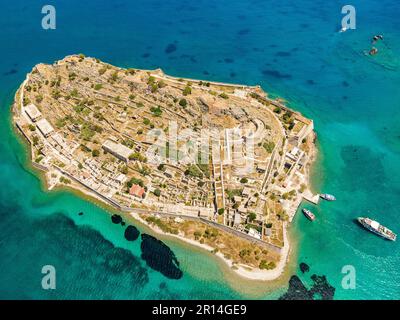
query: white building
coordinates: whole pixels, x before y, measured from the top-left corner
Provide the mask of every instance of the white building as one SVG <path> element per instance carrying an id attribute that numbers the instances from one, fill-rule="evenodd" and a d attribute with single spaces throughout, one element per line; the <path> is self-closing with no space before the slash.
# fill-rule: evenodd
<path id="1" fill-rule="evenodd" d="M 54 130 L 50 123 L 44 118 L 36 122 L 39 131 L 43 134 L 43 136 L 46 138 L 50 136 L 54 131 Z"/>
<path id="2" fill-rule="evenodd" d="M 30 104 L 25 107 L 25 112 L 32 121 L 35 122 L 40 118 L 42 114 L 41 113 L 38 109 L 34 104 Z"/>
<path id="3" fill-rule="evenodd" d="M 121 144 L 117 143 L 116 143 L 110 140 L 106 140 L 103 144 L 103 149 L 108 152 L 112 154 L 119 159 L 123 161 L 128 162 L 129 161 L 129 157 L 133 152 L 131 149 Z"/>

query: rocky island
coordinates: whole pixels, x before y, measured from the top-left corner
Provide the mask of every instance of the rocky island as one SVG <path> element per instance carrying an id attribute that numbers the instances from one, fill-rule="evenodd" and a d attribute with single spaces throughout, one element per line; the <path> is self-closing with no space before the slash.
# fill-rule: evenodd
<path id="1" fill-rule="evenodd" d="M 159 70 L 122 69 L 81 54 L 69 56 L 51 65 L 39 64 L 34 67 L 16 93 L 13 107 L 13 123 L 30 144 L 32 164 L 44 172 L 48 188 L 67 186 L 81 191 L 152 227 L 156 232 L 162 232 L 200 246 L 222 258 L 234 271 L 247 278 L 266 280 L 272 280 L 281 274 L 288 257 L 289 247 L 286 231 L 302 200 L 318 201 L 318 195 L 313 195 L 309 188 L 309 172 L 316 153 L 313 121 L 288 108 L 279 100 L 271 100 L 259 86 L 246 86 L 171 77 Z"/>

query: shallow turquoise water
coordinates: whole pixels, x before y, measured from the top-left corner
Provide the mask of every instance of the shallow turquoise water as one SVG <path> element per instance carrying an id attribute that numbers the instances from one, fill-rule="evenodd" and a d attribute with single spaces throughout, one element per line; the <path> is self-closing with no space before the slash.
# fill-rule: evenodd
<path id="1" fill-rule="evenodd" d="M 170 280 L 146 266 L 140 258 L 140 242 L 128 243 L 123 239 L 123 227 L 112 224 L 108 215 L 103 209 L 66 192 L 44 193 L 36 176 L 25 169 L 24 149 L 12 132 L 9 119 L 9 106 L 16 89 L 33 66 L 40 62 L 50 63 L 69 54 L 81 52 L 123 67 L 154 68 L 160 67 L 167 73 L 179 76 L 260 85 L 273 95 L 285 98 L 291 106 L 314 119 L 318 137 L 319 157 L 313 178 L 315 189 L 335 194 L 339 200 L 334 203 L 323 203 L 314 209 L 318 220 L 311 224 L 298 214 L 293 225 L 299 238 L 299 260 L 310 264 L 312 273 L 323 274 L 336 289 L 335 299 L 400 298 L 399 243 L 390 243 L 360 229 L 352 220 L 360 215 L 372 216 L 399 233 L 400 227 L 400 176 L 398 166 L 400 158 L 400 90 L 400 37 L 398 20 L 400 5 L 394 0 L 352 2 L 357 10 L 357 30 L 339 34 L 342 1 L 245 1 L 216 2 L 208 0 L 196 1 L 91 1 L 83 3 L 74 0 L 66 2 L 54 1 L 57 12 L 57 29 L 52 31 L 41 30 L 41 1 L 16 1 L 1 5 L 0 33 L 2 44 L 0 54 L 0 165 L 2 186 L 0 195 L 0 298 L 247 298 L 223 281 L 218 265 L 208 256 L 166 240 L 179 259 L 184 275 L 181 280 Z M 51 292 L 40 289 L 41 267 L 46 264 L 55 265 L 57 272 L 57 290 Z M 362 52 L 369 49 L 371 35 L 383 32 L 386 44 L 375 58 L 365 57 Z M 341 287 L 343 265 L 354 265 L 357 273 L 355 290 L 346 290 Z M 164 49 L 172 42 L 177 50 L 167 54 Z M 308 276 L 300 275 L 309 284 Z M 276 293 L 264 298 L 276 298 Z"/>

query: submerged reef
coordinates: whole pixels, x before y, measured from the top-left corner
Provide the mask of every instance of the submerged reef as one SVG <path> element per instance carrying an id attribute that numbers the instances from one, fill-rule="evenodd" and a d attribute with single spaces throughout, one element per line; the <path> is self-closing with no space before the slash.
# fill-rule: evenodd
<path id="1" fill-rule="evenodd" d="M 161 273 L 165 276 L 171 279 L 180 279 L 183 275 L 183 274 L 179 267 L 179 262 L 176 257 L 173 251 L 165 244 L 161 241 L 147 234 L 142 234 L 141 238 L 142 238 L 141 248 L 142 252 L 141 258 L 146 261 L 147 265 L 151 268 Z"/>

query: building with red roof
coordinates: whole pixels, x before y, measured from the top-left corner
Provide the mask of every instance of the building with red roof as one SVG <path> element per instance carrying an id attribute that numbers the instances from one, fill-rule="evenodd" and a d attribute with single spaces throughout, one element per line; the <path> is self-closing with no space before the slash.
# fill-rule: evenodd
<path id="1" fill-rule="evenodd" d="M 129 194 L 135 196 L 139 198 L 143 198 L 145 193 L 145 192 L 144 188 L 136 184 L 133 184 L 131 188 L 129 190 Z"/>

